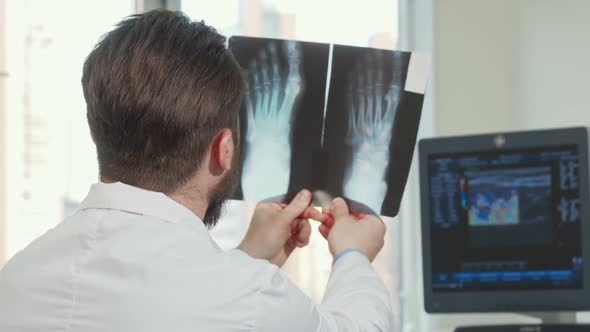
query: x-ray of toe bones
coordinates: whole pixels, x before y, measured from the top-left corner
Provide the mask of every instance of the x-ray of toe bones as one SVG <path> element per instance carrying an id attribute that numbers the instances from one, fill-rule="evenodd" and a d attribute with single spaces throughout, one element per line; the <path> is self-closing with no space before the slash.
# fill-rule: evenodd
<path id="1" fill-rule="evenodd" d="M 360 59 L 355 68 L 350 74 L 348 79 L 349 91 L 347 96 L 348 100 L 348 125 L 346 143 L 352 147 L 352 157 L 347 169 L 343 187 L 343 193 L 347 198 L 364 203 L 374 211 L 380 211 L 387 189 L 386 171 L 390 161 L 390 144 L 393 132 L 393 125 L 400 99 L 400 93 L 402 89 L 402 70 L 399 59 L 393 61 L 394 65 L 389 68 L 392 72 L 390 82 L 384 82 L 384 70 L 382 53 L 368 53 L 365 59 Z M 399 57 L 399 53 L 393 53 L 394 57 Z"/>
<path id="2" fill-rule="evenodd" d="M 249 63 L 246 78 L 246 92 L 244 101 L 247 113 L 247 133 L 244 146 L 245 150 L 245 157 L 243 167 L 242 186 L 243 194 L 248 200 L 259 201 L 281 193 L 286 193 L 289 185 L 291 158 L 291 146 L 289 140 L 291 136 L 291 121 L 298 98 L 304 87 L 301 74 L 301 56 L 298 43 L 294 41 L 286 41 L 281 43 L 270 43 L 267 48 L 261 50 L 259 56 Z M 288 68 L 287 72 L 281 72 L 277 47 L 284 47 L 287 55 Z"/>

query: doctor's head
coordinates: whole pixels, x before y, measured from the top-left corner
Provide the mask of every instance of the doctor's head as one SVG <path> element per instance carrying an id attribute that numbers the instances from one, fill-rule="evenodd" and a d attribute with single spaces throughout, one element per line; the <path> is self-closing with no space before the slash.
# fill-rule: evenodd
<path id="1" fill-rule="evenodd" d="M 118 181 L 138 187 L 171 195 L 186 193 L 191 199 L 204 201 L 208 208 L 203 221 L 210 227 L 218 219 L 223 201 L 233 192 L 239 180 L 239 148 L 238 139 L 239 113 L 244 87 L 240 68 L 225 44 L 225 38 L 202 22 L 194 22 L 180 12 L 155 11 L 123 19 L 115 29 L 104 36 L 87 58 L 83 69 L 82 86 L 87 105 L 87 117 L 91 133 L 96 146 L 101 180 L 111 182 Z"/>

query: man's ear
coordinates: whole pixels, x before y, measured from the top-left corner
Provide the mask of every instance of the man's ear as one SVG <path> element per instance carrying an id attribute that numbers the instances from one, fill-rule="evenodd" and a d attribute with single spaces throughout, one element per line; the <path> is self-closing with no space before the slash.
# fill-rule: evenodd
<path id="1" fill-rule="evenodd" d="M 221 171 L 229 171 L 231 168 L 235 150 L 235 145 L 233 139 L 232 131 L 226 128 L 221 131 L 215 138 L 212 145 L 211 152 L 211 159 Z"/>

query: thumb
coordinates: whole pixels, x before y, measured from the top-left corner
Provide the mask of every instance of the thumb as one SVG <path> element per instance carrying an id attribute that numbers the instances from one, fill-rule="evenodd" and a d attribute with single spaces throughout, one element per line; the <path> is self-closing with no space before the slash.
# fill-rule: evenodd
<path id="1" fill-rule="evenodd" d="M 282 221 L 289 223 L 293 222 L 296 219 L 308 208 L 311 202 L 311 194 L 308 190 L 304 190 L 300 191 L 291 202 L 291 203 L 284 208 L 281 214 Z"/>
<path id="2" fill-rule="evenodd" d="M 338 219 L 344 217 L 348 217 L 349 215 L 349 209 L 345 201 L 340 197 L 338 197 L 333 200 L 332 205 L 332 211 L 335 219 Z"/>

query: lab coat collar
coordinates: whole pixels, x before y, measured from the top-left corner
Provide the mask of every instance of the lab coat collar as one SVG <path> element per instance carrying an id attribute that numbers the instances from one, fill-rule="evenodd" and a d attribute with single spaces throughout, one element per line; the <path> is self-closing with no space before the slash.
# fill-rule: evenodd
<path id="1" fill-rule="evenodd" d="M 147 190 L 121 183 L 122 182 L 110 183 L 98 182 L 92 186 L 87 196 L 81 204 L 81 210 L 90 209 L 106 209 L 119 210 L 132 213 L 151 216 L 171 222 L 177 222 L 183 220 L 191 220 L 205 228 L 201 219 L 190 210 L 174 200 L 162 193 Z"/>

